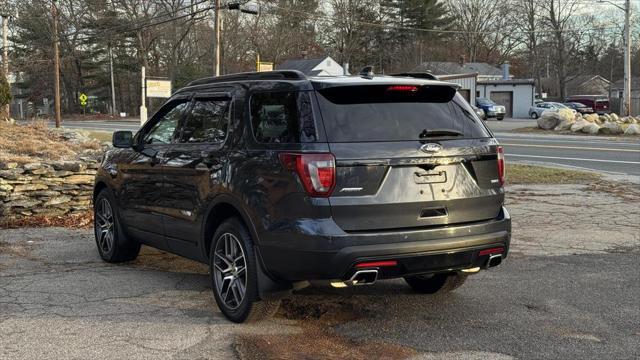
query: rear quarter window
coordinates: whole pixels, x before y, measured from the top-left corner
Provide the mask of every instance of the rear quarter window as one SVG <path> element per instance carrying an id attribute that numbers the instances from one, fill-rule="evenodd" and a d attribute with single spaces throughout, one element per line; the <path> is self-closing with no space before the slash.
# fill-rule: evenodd
<path id="1" fill-rule="evenodd" d="M 292 143 L 313 142 L 317 140 L 316 130 L 309 91 L 289 91 L 285 92 L 253 93 L 250 99 L 251 122 L 253 134 L 256 140 L 261 143 Z"/>

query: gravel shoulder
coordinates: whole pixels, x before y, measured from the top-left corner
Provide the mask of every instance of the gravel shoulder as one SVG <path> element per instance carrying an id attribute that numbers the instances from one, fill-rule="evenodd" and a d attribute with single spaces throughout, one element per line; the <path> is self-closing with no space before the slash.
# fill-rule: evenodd
<path id="1" fill-rule="evenodd" d="M 201 359 L 257 358 L 275 354 L 284 359 L 313 358 L 368 358 L 463 359 L 640 358 L 640 265 L 637 260 L 640 253 L 640 195 L 629 185 L 602 189 L 589 185 L 535 186 L 520 185 L 509 187 L 508 206 L 514 219 L 511 255 L 499 268 L 472 276 L 462 288 L 446 297 L 414 295 L 402 281 L 385 281 L 373 286 L 348 289 L 308 288 L 293 296 L 273 320 L 251 325 L 235 325 L 224 320 L 212 298 L 206 266 L 145 247 L 138 260 L 121 266 L 102 263 L 96 252 L 91 231 L 56 228 L 0 229 L 0 359 L 56 358 Z"/>

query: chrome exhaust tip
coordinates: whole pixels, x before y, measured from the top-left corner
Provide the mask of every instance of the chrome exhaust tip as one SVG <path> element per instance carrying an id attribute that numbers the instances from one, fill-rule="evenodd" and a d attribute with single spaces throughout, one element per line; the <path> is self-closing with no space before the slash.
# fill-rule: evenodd
<path id="1" fill-rule="evenodd" d="M 362 270 L 356 271 L 352 277 L 347 281 L 345 283 L 352 286 L 365 285 L 371 285 L 375 283 L 377 279 L 378 275 L 378 270 L 374 269 L 370 269 L 366 270 Z"/>
<path id="2" fill-rule="evenodd" d="M 491 254 L 488 259 L 485 268 L 488 268 L 486 269 L 500 265 L 502 261 L 502 254 Z"/>

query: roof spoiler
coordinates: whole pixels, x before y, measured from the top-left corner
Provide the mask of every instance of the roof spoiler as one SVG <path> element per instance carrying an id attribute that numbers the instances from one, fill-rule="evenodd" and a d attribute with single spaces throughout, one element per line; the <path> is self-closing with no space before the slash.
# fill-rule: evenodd
<path id="1" fill-rule="evenodd" d="M 308 78 L 301 72 L 296 70 L 274 70 L 276 71 L 258 72 L 251 72 L 232 74 L 213 77 L 206 78 L 195 80 L 187 84 L 187 87 L 199 85 L 211 84 L 223 82 L 258 80 L 304 80 Z"/>

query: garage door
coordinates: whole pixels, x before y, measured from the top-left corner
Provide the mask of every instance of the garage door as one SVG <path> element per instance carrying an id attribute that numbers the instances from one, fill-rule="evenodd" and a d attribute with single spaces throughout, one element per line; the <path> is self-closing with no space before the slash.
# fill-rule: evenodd
<path id="1" fill-rule="evenodd" d="M 470 103 L 470 90 L 466 89 L 460 89 L 458 91 L 462 97 Z"/>
<path id="2" fill-rule="evenodd" d="M 503 92 L 491 92 L 490 97 L 496 104 L 504 106 L 506 113 L 505 117 L 512 117 L 513 115 L 512 109 L 513 109 L 513 91 L 505 91 Z"/>

